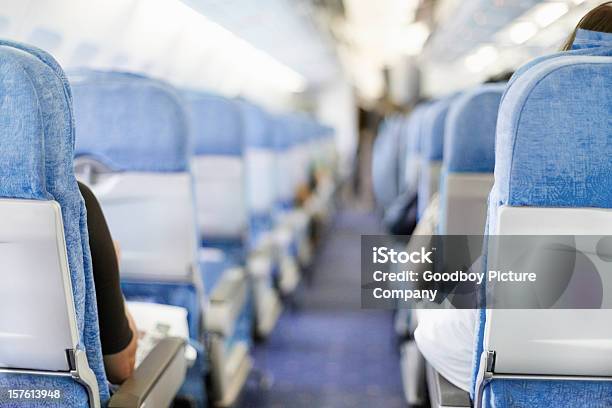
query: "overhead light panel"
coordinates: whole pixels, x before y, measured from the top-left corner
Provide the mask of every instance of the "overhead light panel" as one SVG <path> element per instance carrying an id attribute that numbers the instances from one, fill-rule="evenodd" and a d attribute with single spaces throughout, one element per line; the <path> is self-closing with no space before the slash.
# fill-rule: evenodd
<path id="1" fill-rule="evenodd" d="M 524 43 L 533 37 L 538 32 L 538 28 L 536 24 L 528 21 L 519 21 L 511 25 L 508 30 L 508 34 L 510 39 L 514 44 L 519 45 Z"/>
<path id="2" fill-rule="evenodd" d="M 266 52 L 254 46 L 239 36 L 190 7 L 179 0 L 136 0 L 145 14 L 142 19 L 150 29 L 142 32 L 154 31 L 154 27 L 164 27 L 168 33 L 179 33 L 179 36 L 169 34 L 165 36 L 170 44 L 174 41 L 179 47 L 182 41 L 188 42 L 186 37 L 197 38 L 199 47 L 190 51 L 194 55 L 199 55 L 199 61 L 216 61 L 223 60 L 222 66 L 232 66 L 231 74 L 240 77 L 240 81 L 232 79 L 232 82 L 247 83 L 251 81 L 261 82 L 265 86 L 288 92 L 301 92 L 306 89 L 307 81 L 305 77 Z M 225 70 L 228 74 L 231 70 Z"/>
<path id="3" fill-rule="evenodd" d="M 403 52 L 407 55 L 416 55 L 420 53 L 425 43 L 429 36 L 430 31 L 426 24 L 422 22 L 418 22 L 408 25 L 405 29 L 402 38 L 398 39 L 402 44 Z"/>
<path id="4" fill-rule="evenodd" d="M 557 20 L 564 15 L 569 11 L 569 7 L 566 3 L 562 2 L 546 2 L 540 4 L 536 6 L 529 12 L 529 16 L 539 27 L 543 28 L 548 26 Z"/>
<path id="5" fill-rule="evenodd" d="M 474 52 L 465 58 L 465 65 L 468 70 L 475 73 L 483 71 L 486 67 L 495 62 L 498 56 L 498 50 L 494 46 L 489 44 L 490 45 L 484 45 L 480 47 Z"/>

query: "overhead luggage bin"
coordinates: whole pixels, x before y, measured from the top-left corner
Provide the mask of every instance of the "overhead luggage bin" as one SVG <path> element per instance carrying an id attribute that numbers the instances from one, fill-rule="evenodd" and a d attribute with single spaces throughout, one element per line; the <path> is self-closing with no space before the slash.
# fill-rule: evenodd
<path id="1" fill-rule="evenodd" d="M 2 220 L 0 258 L 0 267 L 5 274 L 0 290 L 0 305 L 3 334 L 0 338 L 0 387 L 7 390 L 46 390 L 47 398 L 27 400 L 28 406 L 39 407 L 62 405 L 86 407 L 119 406 L 124 407 L 169 406 L 184 380 L 187 364 L 184 339 L 167 337 L 155 346 L 130 378 L 111 397 L 103 363 L 85 211 L 73 169 L 73 157 L 75 134 L 70 87 L 60 66 L 46 52 L 20 44 L 2 41 L 0 45 L 0 62 L 3 87 L 0 93 L 6 102 L 0 107 L 1 127 L 0 161 L 11 164 L 0 167 L 0 216 Z"/>

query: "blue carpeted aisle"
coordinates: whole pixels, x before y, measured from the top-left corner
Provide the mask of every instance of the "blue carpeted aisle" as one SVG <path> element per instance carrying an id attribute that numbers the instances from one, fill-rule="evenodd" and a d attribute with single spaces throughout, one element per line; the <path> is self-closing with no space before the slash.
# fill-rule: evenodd
<path id="1" fill-rule="evenodd" d="M 298 310 L 285 312 L 271 337 L 255 349 L 255 369 L 237 406 L 246 408 L 265 407 L 283 408 L 356 407 L 404 407 L 400 380 L 399 359 L 392 335 L 392 317 L 389 311 L 360 310 L 360 235 L 379 233 L 375 216 L 345 209 L 338 214 L 334 225 L 321 247 L 309 281 L 297 298 Z"/>

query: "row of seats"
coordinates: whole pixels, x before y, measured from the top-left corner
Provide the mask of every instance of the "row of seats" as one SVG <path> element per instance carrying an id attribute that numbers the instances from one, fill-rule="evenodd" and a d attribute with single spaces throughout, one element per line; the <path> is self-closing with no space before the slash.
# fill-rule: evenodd
<path id="1" fill-rule="evenodd" d="M 387 119 L 381 127 L 374 151 L 373 178 L 377 200 L 386 217 L 397 200 L 405 207 L 416 205 L 418 222 L 413 235 L 479 235 L 484 238 L 468 247 L 480 260 L 471 267 L 486 272 L 493 263 L 488 237 L 499 235 L 610 235 L 612 199 L 611 156 L 612 34 L 578 29 L 572 50 L 541 57 L 519 68 L 508 82 L 486 84 L 419 105 L 406 117 L 397 116 Z M 608 322 L 612 316 L 608 309 L 577 309 L 525 310 L 491 308 L 458 310 L 443 302 L 443 310 L 397 310 L 396 329 L 404 341 L 402 353 L 402 371 L 407 402 L 416 405 L 425 403 L 425 378 L 428 385 L 432 406 L 539 407 L 562 406 L 607 406 L 612 404 L 611 362 L 603 347 L 612 337 Z M 416 195 L 418 204 L 402 198 L 402 190 Z M 406 209 L 392 215 L 405 217 L 411 212 Z M 595 248 L 587 249 L 587 253 L 596 254 Z M 485 300 L 492 292 L 481 293 Z M 404 220 L 392 219 L 388 225 Z"/>
<path id="2" fill-rule="evenodd" d="M 0 388 L 58 390 L 58 398 L 33 400 L 33 406 L 168 406 L 176 394 L 202 408 L 210 401 L 225 407 L 234 402 L 251 368 L 252 339 L 266 339 L 282 311 L 282 298 L 292 295 L 299 283 L 301 270 L 309 265 L 314 248 L 313 229 L 323 227 L 332 212 L 335 186 L 335 156 L 333 130 L 297 113 L 275 115 L 250 102 L 197 91 L 176 89 L 168 83 L 133 73 L 87 70 L 70 71 L 67 76 L 51 56 L 33 47 L 2 40 L 0 47 L 1 112 L 0 165 L 0 269 L 5 275 L 0 291 Z M 184 311 L 184 322 L 148 347 L 139 341 L 138 367 L 133 377 L 111 395 L 103 366 L 84 205 L 75 180 L 88 184 L 99 200 L 112 235 L 120 247 L 121 287 L 140 328 L 137 310 L 146 310 L 146 304 L 166 305 Z M 154 308 L 148 319 L 158 317 Z"/>

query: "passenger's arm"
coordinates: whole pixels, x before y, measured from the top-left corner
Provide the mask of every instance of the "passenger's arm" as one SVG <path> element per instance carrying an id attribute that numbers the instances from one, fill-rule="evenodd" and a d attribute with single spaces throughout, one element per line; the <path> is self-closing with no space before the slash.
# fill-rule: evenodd
<path id="1" fill-rule="evenodd" d="M 132 331 L 132 338 L 127 347 L 117 353 L 103 356 L 104 364 L 108 380 L 114 384 L 118 384 L 122 383 L 127 379 L 132 376 L 134 370 L 136 357 L 138 334 L 136 326 L 132 317 L 127 308 L 125 308 L 126 313 L 126 317 L 128 321 L 130 330 Z"/>
<path id="2" fill-rule="evenodd" d="M 112 238 L 101 208 L 96 198 L 89 188 L 79 182 L 79 188 L 84 199 L 87 212 L 87 222 L 97 304 L 102 351 L 104 356 L 105 369 L 109 380 L 114 383 L 119 383 L 123 381 L 133 372 L 138 336 L 134 322 L 125 306 L 125 301 L 120 287 L 118 251 Z"/>

